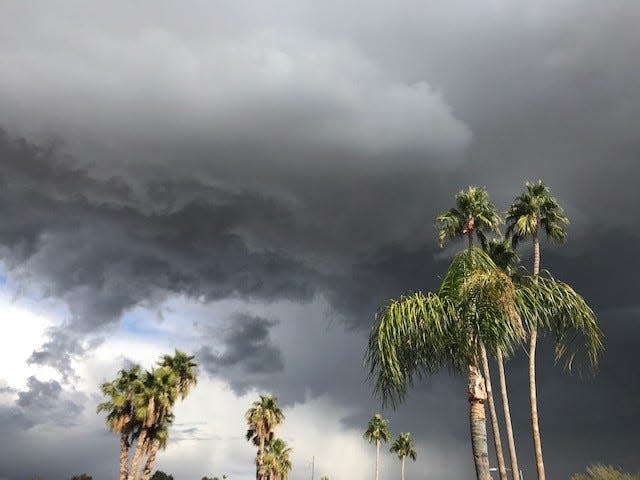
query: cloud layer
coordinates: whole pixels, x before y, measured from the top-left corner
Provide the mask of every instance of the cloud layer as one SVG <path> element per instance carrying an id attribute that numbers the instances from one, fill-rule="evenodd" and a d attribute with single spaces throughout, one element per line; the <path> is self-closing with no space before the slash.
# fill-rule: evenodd
<path id="1" fill-rule="evenodd" d="M 362 355 L 373 312 L 382 301 L 410 290 L 435 288 L 455 247 L 438 251 L 432 219 L 451 204 L 454 193 L 470 184 L 485 186 L 503 211 L 527 179 L 544 178 L 572 218 L 566 247 L 543 246 L 542 265 L 574 285 L 596 309 L 608 344 L 600 376 L 589 380 L 569 379 L 553 368 L 545 343 L 539 356 L 542 426 L 550 475 L 560 478 L 598 460 L 640 470 L 629 425 L 638 411 L 633 339 L 639 308 L 634 279 L 640 263 L 633 249 L 640 239 L 632 221 L 640 215 L 638 152 L 640 9 L 636 4 L 568 1 L 516 5 L 499 1 L 400 4 L 379 0 L 363 5 L 349 0 L 317 2 L 279 0 L 266 4 L 241 0 L 231 3 L 188 1 L 175 6 L 146 2 L 16 2 L 0 6 L 0 292 L 23 306 L 1 305 L 18 329 L 4 347 L 7 359 L 18 358 L 19 368 L 0 372 L 0 426 L 3 430 L 0 477 L 71 476 L 70 463 L 102 480 L 113 474 L 117 446 L 94 414 L 98 385 L 129 360 L 152 364 L 159 353 L 177 346 L 198 354 L 203 382 L 190 407 L 179 410 L 175 440 L 159 464 L 180 479 L 226 470 L 239 478 L 251 475 L 251 451 L 241 438 L 241 414 L 259 391 L 275 392 L 292 415 L 285 432 L 297 452 L 295 475 L 306 477 L 305 464 L 315 455 L 330 478 L 366 478 L 372 454 L 360 440 L 360 429 L 377 407 L 363 378 Z M 427 470 L 440 479 L 471 475 L 463 380 L 439 376 L 417 387 L 401 410 L 389 414 L 398 429 L 412 430 L 421 448 L 421 463 L 408 471 L 409 478 Z M 520 354 L 509 364 L 516 432 L 527 477 L 533 474 L 527 443 L 526 374 Z M 41 466 L 25 461 L 29 450 L 43 458 Z M 318 452 L 318 437 L 325 438 L 324 459 Z M 396 465 L 386 465 L 385 475 L 396 475 Z M 621 379 L 619 365 L 631 369 Z"/>

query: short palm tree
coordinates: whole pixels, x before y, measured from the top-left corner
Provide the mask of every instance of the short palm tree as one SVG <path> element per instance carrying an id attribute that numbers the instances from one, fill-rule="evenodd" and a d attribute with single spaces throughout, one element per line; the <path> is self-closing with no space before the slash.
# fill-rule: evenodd
<path id="1" fill-rule="evenodd" d="M 246 436 L 247 440 L 251 441 L 257 446 L 256 465 L 256 480 L 263 480 L 263 459 L 265 450 L 265 446 L 273 437 L 276 429 L 284 420 L 284 414 L 277 404 L 277 398 L 267 395 L 261 395 L 259 400 L 253 403 L 245 414 L 245 419 L 249 427 Z"/>
<path id="2" fill-rule="evenodd" d="M 475 233 L 484 249 L 488 248 L 487 235 L 491 233 L 499 233 L 498 226 L 502 221 L 496 210 L 495 206 L 489 201 L 489 196 L 485 189 L 471 186 L 465 191 L 460 191 L 456 196 L 455 200 L 456 206 L 448 211 L 441 213 L 435 221 L 439 228 L 440 247 L 444 246 L 445 240 L 453 240 L 467 236 L 468 241 L 468 249 L 472 248 Z M 480 377 L 484 384 L 486 391 L 488 403 L 500 480 L 507 480 L 507 475 L 498 420 L 493 396 L 488 359 L 485 348 L 481 347 L 481 367 L 484 378 Z"/>
<path id="3" fill-rule="evenodd" d="M 265 451 L 262 468 L 262 475 L 265 480 L 287 480 L 290 471 L 292 467 L 290 456 L 292 449 L 288 447 L 286 442 L 281 439 L 271 439 L 265 446 Z"/>
<path id="4" fill-rule="evenodd" d="M 388 427 L 388 421 L 379 414 L 375 414 L 370 420 L 367 426 L 367 429 L 364 434 L 364 437 L 369 443 L 376 442 L 376 455 L 375 478 L 377 480 L 379 479 L 379 451 L 381 442 L 386 442 L 390 440 L 391 436 Z"/>
<path id="5" fill-rule="evenodd" d="M 507 228 L 506 233 L 511 236 L 514 247 L 524 240 L 531 239 L 533 247 L 533 273 L 534 277 L 538 275 L 540 270 L 540 255 L 539 234 L 541 226 L 548 239 L 558 243 L 564 242 L 566 235 L 564 228 L 569 222 L 563 210 L 555 198 L 550 195 L 549 188 L 540 180 L 534 183 L 525 182 L 525 192 L 518 196 L 507 212 Z M 537 327 L 530 330 L 529 349 L 529 375 L 531 423 L 538 480 L 545 480 L 545 473 L 538 416 L 535 368 L 535 358 L 537 339 Z"/>
<path id="6" fill-rule="evenodd" d="M 406 433 L 401 433 L 392 445 L 390 450 L 392 453 L 396 453 L 398 457 L 401 461 L 401 480 L 404 480 L 405 460 L 407 456 L 415 462 L 417 458 L 417 454 L 414 448 L 413 441 L 410 432 L 404 432 Z"/>
<path id="7" fill-rule="evenodd" d="M 128 456 L 131 443 L 131 438 L 135 430 L 136 426 L 134 419 L 133 404 L 133 385 L 139 379 L 140 371 L 140 367 L 136 365 L 127 370 L 121 370 L 118 376 L 114 381 L 101 384 L 101 391 L 108 399 L 98 405 L 97 412 L 107 412 L 106 422 L 110 430 L 120 435 L 119 476 L 119 480 L 126 480 L 128 472 Z"/>

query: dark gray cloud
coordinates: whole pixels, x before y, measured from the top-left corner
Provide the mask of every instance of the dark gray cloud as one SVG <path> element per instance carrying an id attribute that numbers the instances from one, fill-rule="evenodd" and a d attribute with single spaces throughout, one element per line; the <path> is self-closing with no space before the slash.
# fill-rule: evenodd
<path id="1" fill-rule="evenodd" d="M 177 8 L 144 4 L 53 6 L 41 11 L 29 2 L 4 6 L 0 96 L 0 151 L 0 241 L 3 264 L 12 283 L 67 303 L 70 316 L 30 358 L 72 375 L 70 359 L 83 353 L 81 339 L 102 334 L 134 307 L 154 307 L 174 294 L 205 302 L 232 298 L 263 303 L 289 301 L 310 312 L 292 309 L 300 320 L 254 312 L 231 320 L 228 330 L 206 330 L 212 342 L 198 353 L 206 369 L 228 379 L 240 391 L 251 386 L 274 389 L 289 404 L 322 393 L 361 410 L 345 423 L 359 426 L 375 406 L 362 380 L 361 357 L 367 328 L 378 303 L 406 291 L 434 289 L 446 267 L 447 253 L 438 253 L 432 219 L 449 206 L 456 191 L 472 183 L 487 187 L 502 210 L 521 189 L 523 180 L 544 178 L 572 218 L 566 247 L 543 247 L 543 266 L 575 286 L 595 308 L 608 338 L 602 373 L 591 381 L 563 377 L 545 359 L 540 368 L 543 427 L 550 474 L 559 479 L 595 459 L 639 469 L 626 424 L 638 408 L 631 339 L 638 306 L 634 275 L 639 266 L 634 247 L 640 239 L 632 221 L 640 215 L 639 118 L 640 7 L 634 3 L 570 2 L 518 5 L 497 1 L 397 4 L 375 0 L 364 9 L 356 2 L 279 2 L 268 7 L 242 1 L 212 9 L 195 3 Z M 456 453 L 466 449 L 463 382 L 440 377 L 419 387 L 393 419 L 427 441 L 451 432 L 444 442 Z M 521 357 L 510 363 L 517 436 L 527 445 L 526 378 Z M 308 343 L 307 324 L 334 331 L 323 345 Z M 5 415 L 6 423 L 21 424 L 17 406 Z M 618 364 L 629 366 L 623 381 L 614 382 Z M 531 461 L 523 453 L 523 466 L 533 473 Z M 551 358 L 544 346 L 539 358 Z M 595 431 L 601 444 L 590 443 Z M 416 419 L 415 410 L 430 412 Z"/>
<path id="2" fill-rule="evenodd" d="M 212 339 L 221 340 L 224 346 L 222 352 L 217 352 L 208 346 L 203 346 L 196 355 L 200 363 L 207 372 L 214 375 L 219 374 L 221 370 L 234 369 L 239 370 L 244 379 L 245 387 L 252 385 L 250 377 L 283 371 L 284 367 L 281 350 L 274 345 L 271 336 L 271 329 L 279 322 L 243 313 L 238 313 L 233 316 L 226 328 L 209 329 L 208 337 Z"/>
<path id="3" fill-rule="evenodd" d="M 13 405 L 0 405 L 0 428 L 7 432 L 12 432 L 16 430 L 25 430 L 43 423 L 50 423 L 65 427 L 75 425 L 82 410 L 83 394 L 65 391 L 59 382 L 53 380 L 49 381 L 41 381 L 32 376 L 27 379 L 27 390 L 17 392 L 17 398 Z"/>

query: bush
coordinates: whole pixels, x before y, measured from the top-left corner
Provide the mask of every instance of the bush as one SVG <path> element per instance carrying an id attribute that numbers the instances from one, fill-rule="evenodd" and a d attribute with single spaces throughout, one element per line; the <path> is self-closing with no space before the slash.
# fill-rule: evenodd
<path id="1" fill-rule="evenodd" d="M 594 464 L 586 468 L 586 473 L 580 473 L 572 476 L 571 480 L 640 480 L 640 474 L 635 474 L 625 473 L 611 466 L 607 466 L 600 464 Z"/>

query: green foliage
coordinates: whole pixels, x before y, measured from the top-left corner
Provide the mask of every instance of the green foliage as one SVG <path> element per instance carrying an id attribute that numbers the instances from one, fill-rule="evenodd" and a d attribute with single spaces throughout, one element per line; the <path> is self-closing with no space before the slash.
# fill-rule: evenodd
<path id="1" fill-rule="evenodd" d="M 245 419 L 249 427 L 245 436 L 248 441 L 252 441 L 257 446 L 262 438 L 266 442 L 272 438 L 275 428 L 284 421 L 284 414 L 277 404 L 277 398 L 269 395 L 261 395 L 259 400 L 253 403 L 245 414 Z"/>
<path id="2" fill-rule="evenodd" d="M 600 464 L 595 464 L 588 467 L 587 468 L 585 473 L 579 473 L 572 476 L 570 480 L 640 480 L 640 473 L 635 474 L 625 473 L 611 466 L 607 466 Z"/>
<path id="3" fill-rule="evenodd" d="M 284 440 L 276 438 L 277 439 L 272 439 L 266 444 L 262 467 L 262 473 L 266 479 L 271 479 L 286 480 L 292 467 L 290 456 L 292 449 L 288 447 L 286 442 Z"/>
<path id="4" fill-rule="evenodd" d="M 556 339 L 556 359 L 564 358 L 566 367 L 570 369 L 576 357 L 584 357 L 591 367 L 595 367 L 602 347 L 601 333 L 592 310 L 570 286 L 544 274 L 534 280 L 528 276 L 511 277 L 497 267 L 488 255 L 479 249 L 474 248 L 460 253 L 453 259 L 437 294 L 417 292 L 389 302 L 379 309 L 370 337 L 365 361 L 369 368 L 369 378 L 375 381 L 375 391 L 384 402 L 394 405 L 402 399 L 413 382 L 448 366 L 455 371 L 462 371 L 467 368 L 473 358 L 479 358 L 481 345 L 485 346 L 488 352 L 495 354 L 498 349 L 508 354 L 523 339 L 525 331 L 539 328 L 552 332 Z"/>
<path id="5" fill-rule="evenodd" d="M 157 469 L 151 477 L 151 480 L 173 480 L 173 476 Z"/>
<path id="6" fill-rule="evenodd" d="M 550 189 L 540 180 L 534 183 L 525 182 L 525 192 L 518 196 L 509 209 L 506 216 L 507 226 L 506 234 L 511 237 L 514 248 L 519 242 L 537 235 L 541 225 L 548 239 L 557 243 L 562 243 L 566 238 L 566 233 L 563 227 L 570 223 L 563 210 L 555 198 L 550 195 Z"/>
<path id="7" fill-rule="evenodd" d="M 482 188 L 471 186 L 465 191 L 460 191 L 455 198 L 455 207 L 437 216 L 436 223 L 439 230 L 438 236 L 441 248 L 449 240 L 454 240 L 467 235 L 471 238 L 475 232 L 482 244 L 486 243 L 486 233 L 493 232 L 498 232 L 498 225 L 502 222 L 496 211 L 495 206 L 490 202 L 487 191 Z"/>
<path id="8" fill-rule="evenodd" d="M 491 353 L 499 349 L 508 351 L 523 337 L 524 331 L 516 306 L 514 285 L 506 274 L 498 269 L 485 252 L 475 248 L 461 252 L 455 257 L 437 294 L 431 293 L 425 295 L 419 292 L 390 301 L 377 312 L 375 325 L 370 335 L 365 363 L 369 366 L 369 375 L 375 382 L 375 392 L 380 395 L 383 403 L 389 402 L 393 405 L 402 400 L 407 390 L 414 381 L 448 366 L 458 371 L 466 370 L 473 358 L 479 358 L 481 344 Z"/>
<path id="9" fill-rule="evenodd" d="M 409 432 L 402 432 L 394 442 L 390 449 L 390 452 L 395 453 L 400 460 L 407 456 L 415 462 L 417 458 L 417 454 L 414 448 L 413 440 Z"/>
<path id="10" fill-rule="evenodd" d="M 388 421 L 379 414 L 375 414 L 370 420 L 367 426 L 367 429 L 364 434 L 364 438 L 370 443 L 377 441 L 381 441 L 385 442 L 389 441 L 391 437 L 390 433 L 388 429 Z"/>

